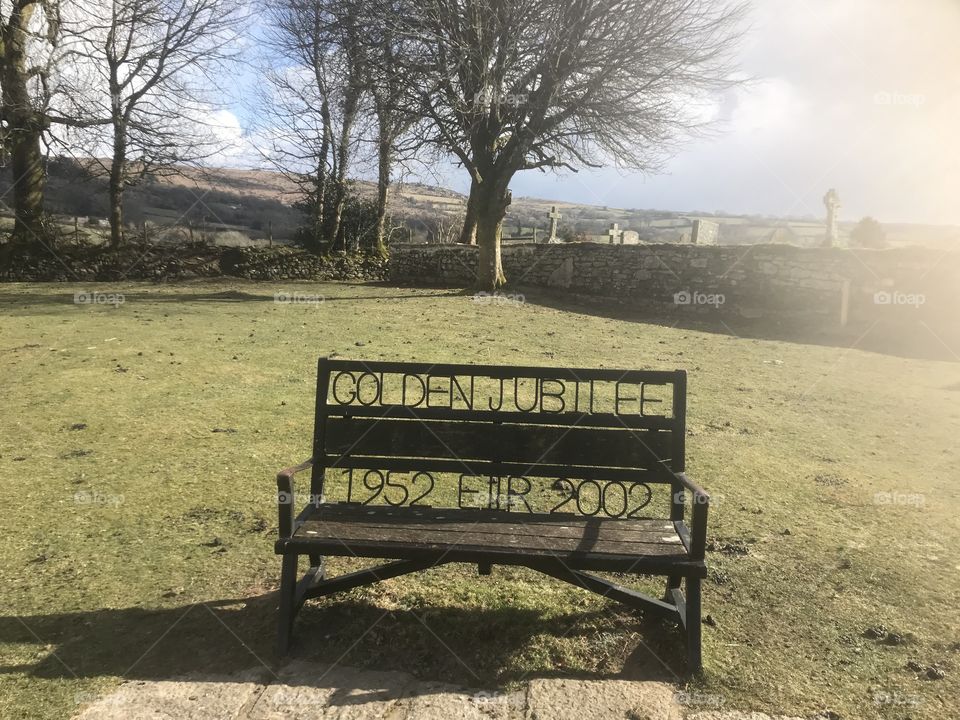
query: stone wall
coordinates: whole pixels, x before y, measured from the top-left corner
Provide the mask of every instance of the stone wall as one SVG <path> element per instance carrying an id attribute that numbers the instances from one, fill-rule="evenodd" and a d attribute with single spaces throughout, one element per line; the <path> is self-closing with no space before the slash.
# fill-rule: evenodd
<path id="1" fill-rule="evenodd" d="M 839 325 L 845 310 L 847 322 L 884 318 L 920 319 L 938 324 L 954 323 L 960 314 L 960 253 L 916 248 L 881 250 L 855 250 L 828 248 L 802 248 L 785 245 L 722 246 L 664 245 L 621 246 L 587 243 L 504 246 L 503 263 L 508 282 L 515 285 L 550 287 L 574 293 L 615 298 L 632 305 L 694 313 L 734 314 L 741 317 L 824 318 Z M 392 282 L 467 287 L 473 283 L 477 258 L 476 247 L 457 245 L 394 245 L 386 273 Z"/>
<path id="2" fill-rule="evenodd" d="M 333 280 L 378 281 L 384 278 L 385 262 L 380 257 L 338 254 L 321 257 L 292 247 L 220 247 L 201 244 L 156 244 L 131 241 L 116 249 L 101 245 L 67 244 L 52 251 L 45 246 L 32 248 L 25 254 L 5 257 L 0 245 L 0 281 L 102 281 L 135 280 L 167 281 L 228 276 L 257 280 Z"/>

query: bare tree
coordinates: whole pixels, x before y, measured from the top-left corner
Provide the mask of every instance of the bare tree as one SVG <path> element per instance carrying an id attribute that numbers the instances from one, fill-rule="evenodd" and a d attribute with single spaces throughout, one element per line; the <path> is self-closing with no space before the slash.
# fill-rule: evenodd
<path id="1" fill-rule="evenodd" d="M 221 148 L 209 118 L 218 103 L 213 91 L 223 79 L 215 76 L 234 55 L 235 40 L 243 19 L 239 5 L 233 0 L 107 0 L 93 4 L 69 26 L 73 38 L 70 53 L 85 73 L 73 74 L 74 83 L 61 89 L 66 98 L 64 117 L 56 118 L 61 123 L 77 127 L 106 129 L 90 133 L 89 142 L 96 148 L 108 147 L 109 165 L 102 166 L 109 178 L 111 245 L 121 244 L 124 230 L 123 203 L 124 189 L 149 175 L 179 172 L 185 166 L 201 162 Z"/>
<path id="2" fill-rule="evenodd" d="M 46 175 L 42 142 L 49 122 L 46 111 L 50 98 L 49 81 L 60 33 L 60 8 L 57 0 L 4 0 L 0 5 L 0 126 L 0 138 L 3 148 L 2 154 L 9 159 L 12 172 L 15 221 L 13 236 L 14 242 L 28 242 L 44 235 L 44 198 Z"/>
<path id="3" fill-rule="evenodd" d="M 681 139 L 697 131 L 701 125 L 688 106 L 733 84 L 730 57 L 743 7 L 713 0 L 410 0 L 393 16 L 396 30 L 416 46 L 405 62 L 416 75 L 420 111 L 431 120 L 433 140 L 455 156 L 470 174 L 480 250 L 478 285 L 491 291 L 505 283 L 500 257 L 500 233 L 510 198 L 509 184 L 516 172 L 532 169 L 573 169 L 611 164 L 647 171 L 656 170 Z"/>
<path id="4" fill-rule="evenodd" d="M 336 81 L 333 68 L 335 64 L 327 31 L 328 20 L 323 3 L 316 0 L 271 0 L 265 8 L 266 45 L 269 55 L 266 59 L 264 73 L 267 83 L 262 87 L 258 101 L 261 119 L 259 131 L 268 139 L 261 151 L 265 158 L 294 183 L 306 199 L 310 211 L 311 237 L 317 244 L 324 235 L 328 194 L 327 188 L 335 161 L 332 151 L 335 133 Z M 276 54 L 286 63 L 278 67 Z"/>
<path id="5" fill-rule="evenodd" d="M 352 134 L 365 89 L 362 66 L 361 31 L 360 25 L 362 0 L 332 0 L 332 16 L 334 20 L 330 27 L 334 42 L 341 56 L 344 71 L 343 75 L 340 132 L 336 145 L 336 166 L 333 204 L 330 221 L 330 237 L 335 246 L 339 244 L 346 251 L 346 240 L 341 228 L 342 215 L 347 196 L 347 173 L 350 161 L 350 154 L 354 139 Z"/>
<path id="6" fill-rule="evenodd" d="M 399 65 L 396 60 L 397 49 L 390 28 L 381 28 L 381 35 L 375 39 L 372 51 L 373 61 L 366 63 L 367 85 L 370 92 L 377 121 L 377 215 L 375 232 L 377 252 L 386 254 L 385 235 L 385 222 L 387 213 L 392 170 L 398 139 L 413 123 L 413 119 L 402 102 L 405 85 L 399 74 Z"/>
<path id="7" fill-rule="evenodd" d="M 392 13 L 379 13 L 376 5 L 369 6 L 361 21 L 362 33 L 359 49 L 364 89 L 370 95 L 372 107 L 376 120 L 377 195 L 376 248 L 381 255 L 386 253 L 386 235 L 385 228 L 392 174 L 396 163 L 405 163 L 417 158 L 423 146 L 422 135 L 410 130 L 422 122 L 422 118 L 416 113 L 416 104 L 410 102 L 408 91 L 411 79 L 403 58 L 408 51 L 407 42 L 394 31 L 390 18 L 402 8 L 402 2 L 396 2 L 391 7 Z"/>
<path id="8" fill-rule="evenodd" d="M 443 214 L 438 214 L 435 221 L 435 230 L 434 235 L 437 243 L 446 244 L 456 243 L 464 223 L 464 218 L 462 215 L 450 216 Z"/>
<path id="9" fill-rule="evenodd" d="M 355 134 L 358 116 L 366 89 L 363 73 L 361 23 L 361 3 L 357 0 L 270 0 L 265 11 L 268 22 L 267 43 L 271 51 L 286 63 L 284 67 L 267 71 L 271 89 L 261 104 L 275 125 L 262 128 L 273 136 L 267 155 L 278 168 L 294 180 L 306 194 L 311 207 L 315 238 L 327 238 L 330 244 L 346 247 L 341 222 L 348 189 L 347 176 L 357 138 Z"/>

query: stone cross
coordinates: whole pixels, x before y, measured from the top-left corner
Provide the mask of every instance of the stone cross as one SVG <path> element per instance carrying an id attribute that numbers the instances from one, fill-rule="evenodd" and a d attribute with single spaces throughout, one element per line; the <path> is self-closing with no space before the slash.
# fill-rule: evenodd
<path id="1" fill-rule="evenodd" d="M 840 206 L 839 196 L 836 190 L 831 187 L 826 194 L 823 199 L 827 211 L 825 247 L 833 247 L 838 239 L 839 235 L 838 230 L 838 219 L 837 212 Z"/>
<path id="2" fill-rule="evenodd" d="M 549 221 L 549 236 L 547 242 L 554 242 L 558 236 L 556 234 L 558 221 L 563 216 L 557 211 L 557 206 L 553 205 L 548 215 Z"/>
<path id="3" fill-rule="evenodd" d="M 609 239 L 609 244 L 615 244 L 619 241 L 621 245 L 623 242 L 623 235 L 618 223 L 611 223 L 609 230 L 607 232 Z"/>

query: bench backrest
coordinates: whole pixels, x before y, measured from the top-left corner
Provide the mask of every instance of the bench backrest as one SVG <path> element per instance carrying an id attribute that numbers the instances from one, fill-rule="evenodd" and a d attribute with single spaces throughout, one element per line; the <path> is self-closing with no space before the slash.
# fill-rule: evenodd
<path id="1" fill-rule="evenodd" d="M 439 505 L 536 512 L 567 512 L 614 517 L 633 517 L 652 500 L 651 485 L 662 484 L 671 497 L 671 518 L 682 512 L 674 496 L 680 489 L 672 473 L 684 471 L 686 372 L 374 362 L 320 359 L 315 420 L 313 493 L 330 497 L 330 479 L 338 472 L 346 481 L 346 496 L 341 484 L 338 500 L 353 502 L 386 502 L 392 505 Z"/>

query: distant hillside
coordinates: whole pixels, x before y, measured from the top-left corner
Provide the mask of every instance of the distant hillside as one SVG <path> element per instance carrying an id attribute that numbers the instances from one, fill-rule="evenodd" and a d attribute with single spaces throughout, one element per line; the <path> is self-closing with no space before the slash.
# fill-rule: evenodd
<path id="1" fill-rule="evenodd" d="M 178 175 L 146 180 L 125 191 L 125 217 L 128 223 L 138 226 L 145 222 L 153 228 L 191 228 L 208 236 L 236 237 L 240 234 L 258 243 L 265 242 L 270 233 L 276 242 L 288 242 L 306 218 L 294 206 L 299 197 L 296 185 L 280 173 L 260 170 L 217 169 L 207 170 L 185 169 Z M 50 162 L 46 202 L 48 210 L 70 226 L 76 217 L 84 228 L 106 227 L 109 209 L 107 179 L 92 165 L 82 165 L 73 161 L 58 159 Z M 440 228 L 445 235 L 465 205 L 465 197 L 451 190 L 417 183 L 406 183 L 393 188 L 391 208 L 396 224 L 408 226 L 413 239 L 431 240 Z M 356 187 L 363 194 L 373 196 L 376 184 L 357 180 Z M 9 191 L 11 180 L 9 172 L 0 173 L 0 196 Z M 8 217 L 13 216 L 8 207 L 4 208 Z"/>
<path id="2" fill-rule="evenodd" d="M 225 244 L 263 243 L 270 234 L 275 242 L 288 242 L 305 219 L 293 206 L 298 198 L 296 185 L 280 173 L 264 170 L 216 169 L 201 170 L 187 169 L 180 175 L 146 181 L 127 190 L 126 216 L 129 223 L 159 228 L 180 228 L 170 236 L 181 237 L 192 229 Z M 530 236 L 536 227 L 539 237 L 546 236 L 550 207 L 556 205 L 561 215 L 560 236 L 567 239 L 604 234 L 611 223 L 618 223 L 621 229 L 635 231 L 646 242 L 680 242 L 688 238 L 694 219 L 707 219 L 720 224 L 719 243 L 726 244 L 786 243 L 800 245 L 818 245 L 824 236 L 824 224 L 813 218 L 779 218 L 616 208 L 518 196 L 509 209 L 504 228 L 505 236 Z M 391 212 L 396 226 L 405 229 L 404 235 L 418 241 L 451 241 L 457 238 L 467 198 L 447 188 L 415 183 L 396 184 L 391 193 Z M 75 217 L 94 231 L 105 224 L 108 211 L 106 179 L 70 160 L 51 160 L 47 208 L 71 226 Z M 883 226 L 892 245 L 921 245 L 953 249 L 960 248 L 960 228 L 949 226 L 891 224 Z M 357 180 L 356 189 L 368 196 L 376 192 L 374 183 Z M 9 172 L 0 173 L 0 197 L 10 189 Z M 854 223 L 841 223 L 842 240 L 848 234 Z"/>
<path id="3" fill-rule="evenodd" d="M 276 238 L 289 237 L 301 222 L 300 214 L 289 205 L 293 198 L 280 175 L 217 170 L 213 173 L 190 172 L 188 176 L 147 180 L 125 190 L 125 213 L 127 222 L 138 226 L 145 222 L 158 227 L 191 227 L 210 232 L 238 232 L 253 238 L 265 238 L 271 226 Z M 79 218 L 81 225 L 94 228 L 106 225 L 109 211 L 107 178 L 73 161 L 55 160 L 50 163 L 46 204 L 49 211 L 64 218 L 70 224 L 72 218 Z M 7 192 L 11 179 L 7 172 L 0 175 L 0 193 Z"/>

